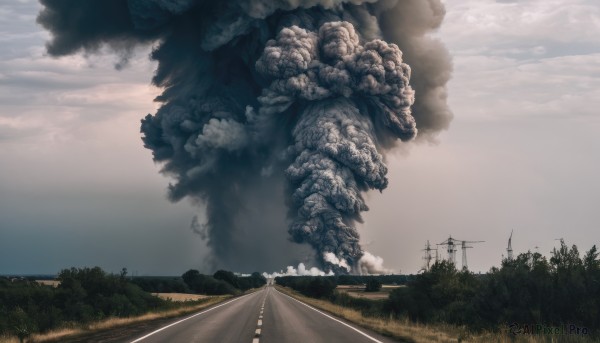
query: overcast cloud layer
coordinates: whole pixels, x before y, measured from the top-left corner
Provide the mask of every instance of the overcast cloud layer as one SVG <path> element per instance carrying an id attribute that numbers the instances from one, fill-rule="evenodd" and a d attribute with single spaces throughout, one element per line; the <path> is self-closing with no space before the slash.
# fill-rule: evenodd
<path id="1" fill-rule="evenodd" d="M 451 129 L 438 137 L 439 144 L 422 143 L 388 158 L 389 179 L 394 180 L 384 194 L 369 194 L 371 211 L 365 215 L 364 229 L 359 228 L 363 247 L 384 257 L 387 267 L 407 273 L 416 272 L 422 264 L 420 247 L 428 240 L 440 243 L 449 234 L 464 239 L 487 241 L 469 251 L 470 268 L 483 271 L 498 263 L 511 229 L 515 230 L 512 246 L 519 252 L 537 248 L 546 256 L 558 237 L 585 250 L 600 242 L 598 204 L 600 200 L 600 156 L 597 151 L 600 146 L 600 46 L 600 5 L 595 1 L 446 1 L 447 15 L 439 35 L 453 55 L 454 73 L 449 86 L 449 101 L 455 116 Z M 154 67 L 143 48 L 130 59 L 130 67 L 117 72 L 113 65 L 120 60 L 112 55 L 53 59 L 44 55 L 43 42 L 49 37 L 33 23 L 40 6 L 34 2 L 21 1 L 0 5 L 0 102 L 0 273 L 53 273 L 67 266 L 98 265 L 114 272 L 125 266 L 142 274 L 179 274 L 189 268 L 203 268 L 203 242 L 188 229 L 195 210 L 183 202 L 173 206 L 165 200 L 165 179 L 159 176 L 139 141 L 138 124 L 142 114 L 155 111 L 150 100 L 159 92 L 148 85 Z"/>

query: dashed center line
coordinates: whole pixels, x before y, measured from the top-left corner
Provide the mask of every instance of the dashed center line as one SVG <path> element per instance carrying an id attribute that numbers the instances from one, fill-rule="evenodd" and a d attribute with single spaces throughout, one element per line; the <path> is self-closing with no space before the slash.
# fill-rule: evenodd
<path id="1" fill-rule="evenodd" d="M 266 291 L 265 295 L 261 304 L 260 312 L 258 321 L 257 322 L 257 328 L 255 332 L 254 337 L 252 340 L 252 343 L 259 343 L 262 329 L 261 329 L 263 322 L 263 315 L 266 299 L 271 288 L 267 288 Z"/>

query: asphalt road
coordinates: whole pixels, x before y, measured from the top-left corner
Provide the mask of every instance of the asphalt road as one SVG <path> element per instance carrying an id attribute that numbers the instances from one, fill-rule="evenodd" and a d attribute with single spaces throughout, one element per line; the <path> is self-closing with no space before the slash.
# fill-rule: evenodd
<path id="1" fill-rule="evenodd" d="M 234 299 L 198 313 L 178 320 L 132 339 L 128 342 L 141 342 L 145 343 L 158 342 L 216 342 L 225 343 L 229 342 L 270 343 L 300 342 L 304 343 L 367 342 L 394 342 L 389 339 L 365 329 L 359 328 L 354 325 L 310 307 L 286 295 L 276 291 L 274 287 L 267 287 L 262 290 L 239 298 Z"/>

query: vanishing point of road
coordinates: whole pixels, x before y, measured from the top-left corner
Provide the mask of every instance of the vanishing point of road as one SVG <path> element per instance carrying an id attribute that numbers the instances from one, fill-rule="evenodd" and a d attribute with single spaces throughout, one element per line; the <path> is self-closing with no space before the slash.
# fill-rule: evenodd
<path id="1" fill-rule="evenodd" d="M 271 286 L 266 286 L 263 290 L 230 300 L 168 324 L 129 340 L 129 342 L 153 343 L 158 342 L 202 342 L 239 343 L 284 343 L 289 342 L 316 343 L 355 342 L 360 343 L 393 342 L 393 340 L 357 326 L 323 312 L 281 293 Z"/>

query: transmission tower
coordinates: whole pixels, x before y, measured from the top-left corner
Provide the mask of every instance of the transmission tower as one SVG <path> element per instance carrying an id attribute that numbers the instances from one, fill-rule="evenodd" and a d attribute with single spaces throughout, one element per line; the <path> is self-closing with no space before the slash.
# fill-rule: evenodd
<path id="1" fill-rule="evenodd" d="M 446 246 L 447 248 L 448 258 L 447 256 L 447 261 L 455 265 L 456 265 L 456 240 L 450 236 L 449 237 L 449 238 L 441 243 L 437 244 L 438 245 Z"/>
<path id="2" fill-rule="evenodd" d="M 468 269 L 467 256 L 467 248 L 471 248 L 473 247 L 466 244 L 477 243 L 481 243 L 485 241 L 472 241 L 458 240 L 449 235 L 449 238 L 443 242 L 438 244 L 439 245 L 446 246 L 447 248 L 448 257 L 447 258 L 448 262 L 453 263 L 456 267 L 456 252 L 458 248 L 458 245 L 460 245 L 462 249 L 462 269 Z"/>
<path id="3" fill-rule="evenodd" d="M 512 238 L 513 230 L 511 230 L 511 234 L 508 241 L 507 254 L 507 259 L 508 261 L 512 261 L 513 259 L 513 251 L 511 242 Z"/>
<path id="4" fill-rule="evenodd" d="M 431 248 L 429 240 L 428 239 L 425 248 L 426 249 L 421 250 L 425 252 L 425 254 L 423 258 L 425 260 L 425 264 L 423 269 L 426 271 L 429 271 L 432 258 L 432 254 L 430 253 L 434 250 Z M 437 260 L 437 249 L 436 251 L 436 262 Z"/>

